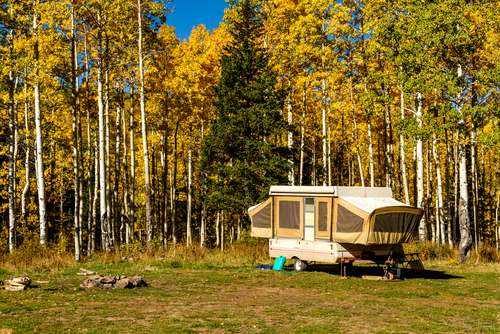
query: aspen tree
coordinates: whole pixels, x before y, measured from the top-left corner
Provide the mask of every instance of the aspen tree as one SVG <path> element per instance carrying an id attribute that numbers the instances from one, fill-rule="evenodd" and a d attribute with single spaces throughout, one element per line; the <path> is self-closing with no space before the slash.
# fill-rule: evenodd
<path id="1" fill-rule="evenodd" d="M 400 137 L 400 149 L 401 171 L 403 182 L 403 184 L 405 199 L 406 204 L 410 204 L 408 185 L 406 170 L 405 146 L 405 143 L 403 134 L 401 132 Z M 404 93 L 402 89 L 400 94 L 401 104 L 401 120 L 404 120 L 404 112 L 405 108 L 404 97 Z"/>
<path id="2" fill-rule="evenodd" d="M 26 146 L 25 169 L 25 185 L 22 192 L 21 197 L 21 209 L 23 225 L 23 228 L 27 229 L 27 225 L 28 215 L 26 209 L 26 200 L 30 187 L 30 167 L 31 145 L 31 136 L 29 114 L 29 106 L 27 90 L 28 85 L 27 82 L 28 75 L 26 66 L 24 69 L 24 94 L 25 126 Z"/>
<path id="3" fill-rule="evenodd" d="M 15 74 L 14 61 L 14 16 L 13 18 L 14 11 L 12 5 L 10 5 L 10 15 L 11 25 L 8 36 L 9 50 L 8 57 L 9 61 L 8 82 L 9 91 L 8 96 L 8 137 L 9 135 L 8 144 L 8 204 L 9 214 L 8 237 L 8 242 L 9 252 L 13 253 L 16 248 L 16 241 L 17 237 L 16 232 L 16 162 L 17 158 L 16 145 L 16 135 L 17 111 L 15 99 L 15 95 L 19 81 L 19 76 Z"/>
<path id="4" fill-rule="evenodd" d="M 92 147 L 91 134 L 90 111 L 89 82 L 89 67 L 87 43 L 88 43 L 88 32 L 86 32 L 84 42 L 85 75 L 85 101 L 86 117 L 87 139 L 88 150 L 87 159 L 87 180 L 88 202 L 88 208 L 87 231 L 88 235 L 87 246 L 87 256 L 90 256 L 93 252 L 95 248 L 95 225 L 94 208 L 94 199 L 92 189 L 92 177 L 91 173 L 92 161 Z M 93 172 L 97 173 L 97 169 Z"/>
<path id="5" fill-rule="evenodd" d="M 130 104 L 130 120 L 129 118 L 130 126 L 129 124 L 130 132 L 130 151 L 131 149 L 130 158 L 130 213 L 129 222 L 126 241 L 127 245 L 134 240 L 135 218 L 135 153 L 134 130 L 135 126 L 134 121 L 134 94 L 133 87 L 131 87 Z"/>
<path id="6" fill-rule="evenodd" d="M 432 143 L 433 154 L 436 170 L 436 227 L 439 232 L 440 240 L 436 240 L 441 244 L 445 244 L 445 226 L 444 222 L 443 199 L 442 183 L 441 174 L 441 165 L 440 156 L 437 137 L 434 135 Z"/>
<path id="7" fill-rule="evenodd" d="M 77 63 L 76 38 L 75 27 L 74 8 L 72 5 L 70 18 L 71 22 L 71 59 L 72 87 L 72 114 L 73 148 L 73 155 L 74 163 L 73 167 L 74 173 L 74 189 L 75 193 L 74 210 L 74 230 L 75 252 L 75 259 L 78 263 L 80 260 L 80 217 L 79 213 L 80 209 L 80 192 L 79 169 L 78 137 L 77 129 L 78 125 L 77 123 L 78 104 L 78 96 L 79 94 L 77 86 L 76 67 Z"/>
<path id="8" fill-rule="evenodd" d="M 102 247 L 105 252 L 112 251 L 109 239 L 109 232 L 108 228 L 109 212 L 106 211 L 108 207 L 106 193 L 107 182 L 106 167 L 105 145 L 106 139 L 106 132 L 104 116 L 103 91 L 103 81 L 102 74 L 103 70 L 102 47 L 102 20 L 101 16 L 102 9 L 98 7 L 97 16 L 97 46 L 98 50 L 97 59 L 97 72 L 98 94 L 99 122 L 99 170 L 100 176 L 99 180 L 100 188 L 100 199 L 101 241 Z"/>
<path id="9" fill-rule="evenodd" d="M 153 234 L 152 218 L 151 207 L 151 196 L 149 162 L 148 140 L 147 135 L 146 108 L 145 104 L 144 83 L 143 49 L 142 46 L 143 41 L 142 34 L 142 17 L 141 0 L 137 0 L 138 22 L 138 43 L 139 75 L 139 85 L 140 89 L 139 93 L 140 97 L 141 121 L 141 124 L 143 147 L 145 182 L 146 215 L 146 240 L 149 248 L 151 245 Z"/>
<path id="10" fill-rule="evenodd" d="M 44 165 L 43 151 L 42 130 L 42 117 L 40 107 L 40 88 L 39 65 L 39 49 L 38 32 L 39 24 L 37 18 L 38 14 L 39 0 L 33 0 L 33 27 L 34 49 L 34 63 L 33 76 L 34 95 L 35 117 L 36 139 L 36 156 L 37 172 L 38 200 L 39 208 L 40 230 L 40 245 L 45 246 L 47 242 L 47 231 L 46 208 L 45 186 Z"/>
<path id="11" fill-rule="evenodd" d="M 16 103 L 14 100 L 14 95 L 17 89 L 19 78 L 16 74 L 16 79 L 14 79 L 13 71 L 9 70 L 9 105 L 8 109 L 9 119 L 9 156 L 8 160 L 9 164 L 8 188 L 9 206 L 9 228 L 8 226 L 9 236 L 9 250 L 12 254 L 16 248 L 16 177 L 16 170 L 15 165 L 17 158 L 17 154 L 16 143 L 17 139 L 16 133 L 17 131 L 16 126 L 17 112 Z"/>

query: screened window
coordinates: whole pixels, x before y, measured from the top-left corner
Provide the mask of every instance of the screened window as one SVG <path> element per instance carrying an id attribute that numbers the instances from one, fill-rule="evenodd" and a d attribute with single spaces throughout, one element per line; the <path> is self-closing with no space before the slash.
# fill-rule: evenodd
<path id="1" fill-rule="evenodd" d="M 319 202 L 318 206 L 319 208 L 318 227 L 318 231 L 327 231 L 328 221 L 328 203 L 326 202 Z"/>
<path id="2" fill-rule="evenodd" d="M 271 228 L 271 202 L 269 202 L 266 206 L 253 216 L 253 226 L 257 228 Z"/>
<path id="3" fill-rule="evenodd" d="M 339 204 L 338 206 L 337 219 L 337 232 L 344 233 L 348 233 L 363 232 L 363 227 L 364 219 L 356 214 L 352 212 L 343 206 Z"/>
<path id="4" fill-rule="evenodd" d="M 375 219 L 374 232 L 386 232 L 401 233 L 414 232 L 418 231 L 419 221 L 420 223 L 421 216 L 416 214 L 399 212 L 392 213 L 378 214 Z"/>
<path id="5" fill-rule="evenodd" d="M 292 229 L 300 229 L 300 201 L 279 201 L 279 228 Z"/>

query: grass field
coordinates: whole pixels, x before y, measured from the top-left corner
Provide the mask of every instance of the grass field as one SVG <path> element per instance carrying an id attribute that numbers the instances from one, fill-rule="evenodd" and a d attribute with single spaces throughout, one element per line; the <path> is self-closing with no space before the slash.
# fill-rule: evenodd
<path id="1" fill-rule="evenodd" d="M 183 333 L 195 332 L 218 333 L 234 332 L 267 333 L 344 333 L 348 332 L 359 333 L 493 333 L 500 332 L 500 264 L 452 265 L 445 261 L 424 262 L 427 272 L 420 277 L 411 277 L 409 272 L 403 271 L 407 279 L 398 282 L 362 280 L 361 275 L 382 275 L 382 270 L 374 266 L 355 266 L 350 279 L 340 279 L 338 266 L 311 265 L 306 272 L 294 273 L 289 261 L 283 272 L 268 271 L 252 269 L 253 264 L 229 262 L 186 261 L 151 259 L 134 262 L 108 263 L 97 261 L 64 268 L 23 271 L 34 281 L 50 281 L 48 284 L 33 283 L 34 287 L 26 291 L 14 292 L 0 290 L 0 334 L 13 333 L 59 333 L 66 332 L 101 333 Z M 86 277 L 76 275 L 80 267 L 96 271 L 104 275 L 142 275 L 149 286 L 130 290 L 84 290 L 78 286 Z M 4 280 L 22 271 L 0 270 L 0 279 Z"/>

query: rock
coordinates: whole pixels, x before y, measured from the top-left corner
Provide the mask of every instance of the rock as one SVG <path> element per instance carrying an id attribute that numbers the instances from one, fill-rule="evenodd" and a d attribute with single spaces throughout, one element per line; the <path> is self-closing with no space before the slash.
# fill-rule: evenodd
<path id="1" fill-rule="evenodd" d="M 89 279 L 85 280 L 83 285 L 82 286 L 88 289 L 97 288 L 102 288 L 103 284 L 100 282 L 98 278 L 97 278 L 93 280 Z"/>
<path id="2" fill-rule="evenodd" d="M 99 281 L 103 284 L 113 284 L 117 281 L 115 279 L 108 276 L 103 277 L 99 278 Z"/>
<path id="3" fill-rule="evenodd" d="M 25 290 L 26 288 L 26 286 L 24 285 L 6 285 L 5 288 L 7 290 L 14 291 L 18 291 Z"/>
<path id="4" fill-rule="evenodd" d="M 10 280 L 6 280 L 6 285 L 10 285 L 16 283 L 21 284 L 26 286 L 30 286 L 31 282 L 30 278 L 23 274 L 24 275 L 20 275 L 12 277 Z"/>
<path id="5" fill-rule="evenodd" d="M 117 281 L 115 285 L 116 285 L 117 288 L 121 288 L 121 289 L 133 287 L 133 283 L 132 285 L 127 278 L 125 278 Z"/>
<path id="6" fill-rule="evenodd" d="M 137 276 L 130 277 L 117 275 L 112 277 L 99 275 L 94 275 L 85 280 L 80 286 L 87 289 L 99 288 L 102 289 L 109 289 L 122 288 L 120 289 L 129 288 L 133 288 L 147 285 L 141 276 L 135 275 Z"/>
<path id="7" fill-rule="evenodd" d="M 87 270 L 83 268 L 80 268 L 80 271 L 82 272 L 78 273 L 76 274 L 78 275 L 92 275 L 96 274 L 96 272 Z"/>
<path id="8" fill-rule="evenodd" d="M 139 276 L 135 275 L 137 276 L 129 277 L 128 279 L 132 284 L 135 287 L 139 287 L 147 284 L 145 282 L 142 277 L 143 276 Z"/>

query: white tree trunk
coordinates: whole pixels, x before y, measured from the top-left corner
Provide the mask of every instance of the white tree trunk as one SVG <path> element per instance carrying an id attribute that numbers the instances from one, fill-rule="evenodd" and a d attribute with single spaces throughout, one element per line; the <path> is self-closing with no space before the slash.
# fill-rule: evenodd
<path id="1" fill-rule="evenodd" d="M 174 252 L 177 244 L 176 219 L 176 208 L 177 204 L 176 195 L 177 165 L 177 137 L 179 125 L 179 121 L 177 121 L 175 130 L 174 135 L 174 158 L 173 165 L 174 163 L 173 171 L 174 169 L 173 177 L 171 181 L 171 209 L 172 215 L 171 219 L 172 219 L 171 223 L 172 227 L 172 239 L 174 248 Z"/>
<path id="2" fill-rule="evenodd" d="M 113 211 L 113 199 L 110 193 L 111 192 L 110 185 L 111 181 L 110 162 L 110 131 L 109 124 L 110 126 L 109 115 L 110 89 L 109 88 L 109 64 L 107 61 L 104 66 L 105 70 L 105 92 L 104 96 L 105 106 L 105 172 L 106 178 L 105 191 L 106 201 L 107 223 L 107 228 L 109 239 L 109 247 L 111 251 L 114 246 L 114 233 L 113 224 L 114 220 Z M 106 35 L 106 55 L 104 59 L 106 60 L 108 59 L 109 41 L 107 34 Z"/>
<path id="3" fill-rule="evenodd" d="M 452 151 L 449 144 L 448 133 L 445 129 L 445 135 L 447 151 L 447 157 L 446 176 L 447 198 L 447 216 L 446 214 L 447 227 L 448 243 L 450 247 L 453 247 L 453 241 L 451 222 L 452 222 L 451 205 L 451 199 L 450 192 L 451 194 L 450 183 L 450 167 L 452 164 L 451 157 Z"/>
<path id="4" fill-rule="evenodd" d="M 145 184 L 146 217 L 146 231 L 148 248 L 151 244 L 153 235 L 153 230 L 151 212 L 151 196 L 150 181 L 149 158 L 148 148 L 147 129 L 145 106 L 144 85 L 144 69 L 143 62 L 142 39 L 142 17 L 141 0 L 137 0 L 138 8 L 138 49 L 139 65 L 140 87 L 140 102 L 141 112 L 142 134 L 143 148 L 144 162 Z"/>
<path id="5" fill-rule="evenodd" d="M 331 158 L 331 131 L 330 122 L 328 122 L 328 160 L 328 186 L 331 186 L 332 184 L 332 177 Z M 330 106 L 328 109 L 328 114 L 330 114 Z"/>
<path id="6" fill-rule="evenodd" d="M 373 146 L 372 132 L 371 125 L 371 113 L 368 107 L 366 111 L 367 119 L 367 127 L 369 143 L 368 147 L 369 149 L 369 156 L 370 178 L 370 187 L 374 187 L 374 167 Z M 365 94 L 369 94 L 368 93 L 366 82 L 366 76 L 364 79 L 364 88 Z"/>
<path id="7" fill-rule="evenodd" d="M 360 176 L 362 187 L 364 187 L 364 178 L 361 159 L 358 143 L 358 136 L 356 119 L 355 115 L 355 111 L 353 95 L 352 78 L 349 78 L 350 90 L 351 110 L 352 110 L 353 120 L 354 129 L 353 134 L 358 163 Z"/>
<path id="8" fill-rule="evenodd" d="M 292 99 L 292 87 L 291 74 L 289 71 L 288 76 L 288 91 L 289 89 L 287 100 L 287 113 L 288 123 L 291 127 L 293 124 Z M 290 159 L 289 162 L 291 166 L 291 169 L 289 173 L 289 182 L 293 187 L 295 184 L 295 170 L 293 162 L 293 159 Z M 291 150 L 293 147 L 293 135 L 292 131 L 288 131 L 288 148 Z"/>
<path id="9" fill-rule="evenodd" d="M 98 140 L 98 136 L 95 135 L 94 138 L 94 190 L 92 206 L 92 236 L 91 255 L 96 251 L 96 241 L 97 219 L 97 206 L 100 174 L 99 171 L 99 157 Z M 90 193 L 90 187 L 89 190 Z"/>
<path id="10" fill-rule="evenodd" d="M 127 245 L 130 243 L 129 233 L 130 231 L 129 227 L 130 217 L 130 207 L 129 203 L 130 197 L 129 190 L 130 186 L 130 182 L 128 169 L 128 165 L 127 140 L 127 133 L 126 126 L 127 122 L 124 104 L 121 109 L 122 113 L 122 128 L 123 138 L 122 142 L 123 154 L 122 161 L 124 176 L 124 194 L 123 196 L 124 206 L 125 226 L 123 226 L 125 240 L 121 240 L 123 239 L 122 234 L 120 232 L 121 242 L 125 241 Z"/>
<path id="11" fill-rule="evenodd" d="M 438 145 L 438 141 L 436 135 L 434 135 L 433 142 L 433 155 L 435 163 L 436 173 L 436 226 L 439 231 L 440 240 L 436 240 L 445 245 L 445 231 L 443 201 L 442 181 L 441 176 L 441 164 Z"/>
<path id="12" fill-rule="evenodd" d="M 220 211 L 217 211 L 216 226 L 216 246 L 219 247 L 221 242 L 220 233 Z"/>
<path id="13" fill-rule="evenodd" d="M 17 239 L 16 226 L 16 172 L 17 150 L 17 111 L 15 97 L 19 80 L 19 76 L 14 74 L 14 64 L 9 64 L 9 77 L 8 81 L 9 87 L 8 114 L 9 122 L 8 127 L 9 143 L 8 166 L 8 201 L 9 215 L 8 240 L 9 252 L 13 253 L 16 248 Z M 8 58 L 10 62 L 14 60 L 13 54 L 14 36 L 13 28 L 11 29 L 9 33 L 9 53 Z M 13 9 L 11 6 L 10 11 L 10 15 L 13 19 Z M 25 97 L 26 95 L 26 74 L 25 76 Z M 29 156 L 29 146 L 27 155 Z"/>
<path id="14" fill-rule="evenodd" d="M 38 6 L 38 0 L 34 0 L 33 30 L 33 35 L 35 40 L 34 53 L 34 94 L 35 116 L 36 140 L 36 159 L 38 174 L 37 178 L 39 210 L 40 230 L 40 244 L 45 247 L 47 240 L 47 230 L 46 209 L 45 186 L 44 167 L 42 133 L 41 120 L 40 99 L 39 80 L 40 82 L 38 64 L 39 59 L 38 40 L 38 28 L 36 7 Z"/>
<path id="15" fill-rule="evenodd" d="M 224 227 L 224 223 L 225 219 L 224 214 L 225 213 L 224 210 L 222 210 L 221 215 L 221 223 L 220 221 L 221 229 L 221 245 L 221 251 L 224 252 L 224 232 L 225 228 Z"/>
<path id="16" fill-rule="evenodd" d="M 87 229 L 88 233 L 87 252 L 87 256 L 92 255 L 95 249 L 95 235 L 96 231 L 95 227 L 95 223 L 94 206 L 95 206 L 93 193 L 92 192 L 92 177 L 91 173 L 92 155 L 92 145 L 90 119 L 89 89 L 89 68 L 87 44 L 87 35 L 86 33 L 84 42 L 85 74 L 85 83 L 86 87 L 85 91 L 86 103 L 86 118 L 88 154 L 87 157 L 87 175 L 88 197 L 88 216 Z M 94 172 L 97 173 L 97 168 Z"/>
<path id="17" fill-rule="evenodd" d="M 206 218 L 207 220 L 206 214 L 207 216 L 205 204 L 202 200 L 201 206 L 200 233 L 200 247 L 205 247 L 206 239 Z M 202 119 L 201 124 L 200 139 L 200 143 L 203 143 L 204 131 L 204 122 Z M 204 191 L 203 186 L 200 186 L 200 192 L 203 196 Z M 199 152 L 199 161 L 201 161 L 201 149 Z M 200 178 L 204 177 L 203 173 L 201 173 Z"/>
<path id="18" fill-rule="evenodd" d="M 478 236 L 479 232 L 477 227 L 478 195 L 478 190 L 477 167 L 477 130 L 475 125 L 475 121 L 473 119 L 472 123 L 471 136 L 471 166 L 472 182 L 473 192 L 472 190 L 473 198 L 473 208 L 474 230 L 474 241 L 475 251 L 478 255 L 478 246 L 479 240 Z"/>
<path id="19" fill-rule="evenodd" d="M 26 228 L 28 219 L 26 209 L 26 199 L 30 186 L 30 166 L 31 144 L 31 136 L 29 114 L 29 110 L 27 94 L 27 70 L 25 66 L 24 77 L 24 93 L 25 115 L 25 121 L 26 137 L 25 141 L 26 145 L 25 171 L 25 185 L 22 192 L 21 199 L 21 206 L 23 226 Z"/>
<path id="20" fill-rule="evenodd" d="M 99 9 L 97 16 L 98 21 L 97 34 L 98 49 L 97 62 L 98 84 L 98 98 L 99 120 L 99 173 L 100 193 L 101 241 L 103 251 L 107 252 L 111 251 L 109 236 L 108 223 L 109 216 L 107 210 L 107 204 L 106 189 L 107 185 L 106 170 L 105 144 L 106 138 L 106 133 L 104 118 L 103 91 L 103 82 L 102 73 L 103 69 L 102 58 L 102 30 L 101 13 Z"/>
<path id="21" fill-rule="evenodd" d="M 135 218 L 135 154 L 134 131 L 134 96 L 133 87 L 131 87 L 130 106 L 130 143 L 130 191 L 130 213 L 128 231 L 127 230 L 128 243 L 134 240 Z"/>
<path id="22" fill-rule="evenodd" d="M 12 253 L 16 250 L 16 172 L 17 148 L 17 136 L 16 134 L 17 112 L 14 100 L 14 95 L 17 89 L 18 81 L 18 75 L 14 80 L 14 73 L 11 69 L 9 72 L 9 93 L 8 112 L 9 122 L 8 126 L 9 132 L 9 144 L 8 167 L 8 199 L 9 217 L 8 238 L 9 252 Z M 12 31 L 11 33 L 11 39 L 12 37 Z"/>
<path id="23" fill-rule="evenodd" d="M 465 90 L 462 86 L 457 98 L 457 111 L 462 116 L 459 121 L 459 131 L 460 135 L 459 148 L 459 172 L 460 192 L 459 215 L 460 233 L 459 256 L 459 261 L 462 263 L 469 262 L 472 244 L 470 232 L 470 225 L 468 207 L 468 195 L 467 172 L 466 150 L 466 146 L 462 139 L 465 133 L 465 115 L 463 115 L 464 99 Z M 461 65 L 458 65 L 457 75 L 459 79 L 463 77 Z"/>
<path id="24" fill-rule="evenodd" d="M 324 77 L 322 80 L 321 90 L 322 96 L 321 95 L 322 118 L 322 170 L 323 186 L 327 186 L 327 144 L 326 127 L 327 129 L 326 122 L 326 95 L 325 97 L 326 83 Z"/>
<path id="25" fill-rule="evenodd" d="M 374 168 L 373 147 L 372 133 L 371 124 L 371 116 L 369 112 L 368 111 L 367 118 L 367 127 L 368 131 L 369 147 L 369 155 L 370 175 L 370 187 L 374 187 Z"/>
<path id="26" fill-rule="evenodd" d="M 119 188 L 121 175 L 120 162 L 121 131 L 120 129 L 122 126 L 121 122 L 122 106 L 121 100 L 123 96 L 122 88 L 118 86 L 117 89 L 119 97 L 117 102 L 116 113 L 116 120 L 115 127 L 116 131 L 115 142 L 114 180 L 113 187 L 113 194 L 114 208 L 113 212 L 114 226 L 114 242 L 116 246 L 120 241 L 120 234 L 122 229 L 118 229 L 118 226 L 121 225 L 120 221 L 119 204 Z"/>
<path id="27" fill-rule="evenodd" d="M 303 172 L 304 162 L 304 158 L 305 136 L 305 128 L 306 106 L 306 85 L 305 82 L 303 86 L 302 107 L 301 132 L 300 145 L 300 161 L 299 182 L 299 186 L 302 186 L 303 182 L 303 178 L 304 170 Z"/>
<path id="28" fill-rule="evenodd" d="M 405 144 L 403 134 L 400 134 L 400 147 L 401 169 L 405 199 L 406 204 L 410 205 L 410 200 L 409 196 L 408 183 L 406 171 L 405 147 Z M 402 89 L 401 92 L 401 118 L 403 121 L 404 117 L 404 110 L 405 106 L 404 101 L 404 93 Z"/>
<path id="29" fill-rule="evenodd" d="M 435 224 L 432 224 L 432 220 L 431 207 L 430 202 L 432 201 L 431 190 L 433 172 L 432 169 L 432 165 L 430 161 L 430 151 L 431 151 L 430 147 L 429 140 L 426 140 L 427 148 L 425 152 L 426 156 L 425 160 L 427 165 L 426 182 L 426 197 L 430 201 L 426 203 L 425 214 L 428 223 L 431 231 L 431 239 L 433 243 L 436 243 L 436 240 L 438 237 Z"/>
<path id="30" fill-rule="evenodd" d="M 416 149 L 417 171 L 417 207 L 421 208 L 425 210 L 424 182 L 424 167 L 423 144 L 422 140 L 419 135 L 417 139 Z M 416 116 L 419 129 L 421 130 L 423 125 L 422 118 L 422 95 L 419 91 L 416 96 L 417 109 Z M 420 222 L 419 227 L 419 235 L 421 242 L 426 241 L 426 220 L 425 213 Z"/>
<path id="31" fill-rule="evenodd" d="M 187 247 L 191 246 L 192 244 L 191 222 L 192 208 L 192 154 L 191 143 L 189 143 L 188 146 L 188 173 L 187 188 L 188 186 L 187 193 L 187 215 L 186 238 L 186 243 Z"/>
<path id="32" fill-rule="evenodd" d="M 75 200 L 74 207 L 74 227 L 75 259 L 78 263 L 80 260 L 80 220 L 79 222 L 80 203 L 79 160 L 78 146 L 77 119 L 78 94 L 76 70 L 77 59 L 75 26 L 74 9 L 72 6 L 71 11 L 71 38 L 72 60 L 72 64 L 71 68 L 72 74 L 72 123 L 73 145 L 73 163 Z"/>

